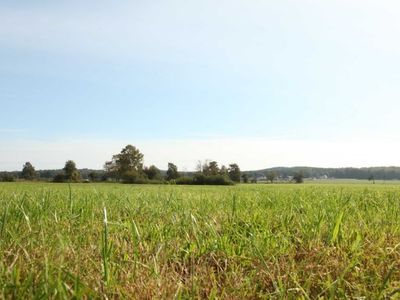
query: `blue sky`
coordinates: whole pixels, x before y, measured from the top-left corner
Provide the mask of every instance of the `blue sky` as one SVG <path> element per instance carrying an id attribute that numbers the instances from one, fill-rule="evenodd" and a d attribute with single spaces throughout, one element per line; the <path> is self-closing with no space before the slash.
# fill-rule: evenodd
<path id="1" fill-rule="evenodd" d="M 398 116 L 400 112 L 400 39 L 400 4 L 396 1 L 221 1 L 103 1 L 1 1 L 0 9 L 0 169 L 19 169 L 28 159 L 38 168 L 59 168 L 68 159 L 75 159 L 80 167 L 101 168 L 105 160 L 128 143 L 138 146 L 145 153 L 146 162 L 164 168 L 168 161 L 175 161 L 180 168 L 193 169 L 198 159 L 217 159 L 222 163 L 236 161 L 245 169 L 284 165 L 347 166 L 393 165 L 400 164 L 400 156 L 396 152 L 400 144 Z"/>

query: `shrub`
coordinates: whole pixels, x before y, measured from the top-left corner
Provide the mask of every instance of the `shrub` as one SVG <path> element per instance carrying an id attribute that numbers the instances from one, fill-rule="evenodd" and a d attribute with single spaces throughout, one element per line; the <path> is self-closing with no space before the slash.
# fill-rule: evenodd
<path id="1" fill-rule="evenodd" d="M 235 183 L 228 178 L 221 175 L 214 175 L 212 176 L 207 176 L 205 179 L 205 184 L 210 185 L 232 185 Z"/>
<path id="2" fill-rule="evenodd" d="M 53 179 L 53 182 L 60 183 L 64 182 L 66 179 L 65 175 L 63 173 L 59 173 L 55 175 Z"/>
<path id="3" fill-rule="evenodd" d="M 181 178 L 177 178 L 174 182 L 175 184 L 180 185 L 188 185 L 193 184 L 193 178 L 187 177 L 179 177 Z"/>
<path id="4" fill-rule="evenodd" d="M 16 178 L 15 177 L 11 175 L 6 174 L 2 176 L 1 181 L 4 182 L 15 182 L 16 180 Z"/>
<path id="5" fill-rule="evenodd" d="M 77 183 L 80 182 L 80 176 L 79 172 L 76 172 L 74 176 L 71 178 L 65 174 L 63 173 L 59 173 L 54 176 L 52 182 L 58 183 L 69 182 L 73 182 Z"/>
<path id="6" fill-rule="evenodd" d="M 139 172 L 135 171 L 127 171 L 122 177 L 122 179 L 123 183 L 132 184 L 160 184 L 165 183 L 161 180 L 157 179 L 151 179 L 151 180 L 146 177 L 144 173 Z"/>
<path id="7" fill-rule="evenodd" d="M 146 182 L 144 183 L 151 184 L 165 184 L 166 182 L 164 180 L 160 179 L 154 179 L 152 180 L 146 180 Z"/>
<path id="8" fill-rule="evenodd" d="M 148 179 L 145 173 L 140 172 L 136 171 L 128 171 L 126 172 L 125 172 L 121 179 L 122 179 L 122 183 L 127 184 L 165 184 L 164 180 L 160 179 Z"/>
<path id="9" fill-rule="evenodd" d="M 304 182 L 304 176 L 303 172 L 298 172 L 294 174 L 293 179 L 296 182 L 294 183 L 298 183 L 299 184 Z"/>
<path id="10" fill-rule="evenodd" d="M 216 175 L 206 176 L 203 174 L 196 174 L 193 178 L 183 177 L 179 178 L 176 180 L 176 184 L 183 185 L 233 185 L 234 183 L 226 177 L 222 175 Z"/>
<path id="11" fill-rule="evenodd" d="M 161 172 L 158 168 L 153 165 L 149 167 L 145 167 L 143 170 L 144 173 L 149 180 L 157 180 L 161 179 Z"/>
<path id="12" fill-rule="evenodd" d="M 143 178 L 140 177 L 138 173 L 139 172 L 133 171 L 126 171 L 122 177 L 123 184 L 124 183 L 140 183 L 140 181 L 143 181 Z"/>

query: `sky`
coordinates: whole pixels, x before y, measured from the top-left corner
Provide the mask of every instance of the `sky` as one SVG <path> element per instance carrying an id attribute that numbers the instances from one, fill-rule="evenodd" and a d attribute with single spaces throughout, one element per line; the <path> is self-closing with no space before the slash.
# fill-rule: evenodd
<path id="1" fill-rule="evenodd" d="M 101 169 L 106 161 L 128 144 L 136 145 L 144 155 L 146 164 L 165 169 L 168 162 L 175 162 L 180 169 L 193 170 L 198 160 L 216 160 L 221 164 L 237 163 L 244 171 L 277 166 L 355 167 L 368 166 L 400 165 L 400 38 L 400 2 L 393 0 L 309 1 L 303 0 L 257 1 L 253 0 L 191 1 L 96 1 L 2 0 L 0 4 L 0 170 L 18 170 L 29 160 L 37 169 L 62 168 L 66 160 L 73 159 L 79 167 Z"/>

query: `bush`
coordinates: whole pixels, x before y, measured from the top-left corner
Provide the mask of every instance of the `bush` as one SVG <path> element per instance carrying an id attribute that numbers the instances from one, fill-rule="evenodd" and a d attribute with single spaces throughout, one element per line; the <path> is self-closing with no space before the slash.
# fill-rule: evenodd
<path id="1" fill-rule="evenodd" d="M 232 181 L 226 177 L 221 175 L 216 175 L 206 176 L 202 174 L 198 174 L 194 176 L 193 180 L 193 184 L 200 185 L 232 185 L 234 184 L 233 181 Z"/>
<path id="2" fill-rule="evenodd" d="M 146 180 L 146 182 L 144 183 L 151 184 L 165 184 L 166 182 L 165 180 L 159 179 L 153 179 L 151 180 Z"/>
<path id="3" fill-rule="evenodd" d="M 207 176 L 205 179 L 205 184 L 210 185 L 234 185 L 234 182 L 228 178 L 221 175 L 214 175 L 212 176 Z"/>
<path id="4" fill-rule="evenodd" d="M 174 182 L 175 184 L 180 185 L 188 185 L 193 184 L 193 178 L 187 177 L 179 177 L 181 178 L 177 178 Z"/>
<path id="5" fill-rule="evenodd" d="M 53 182 L 57 183 L 61 183 L 65 181 L 66 179 L 65 175 L 62 173 L 58 173 L 60 174 L 56 174 L 53 179 Z"/>
<path id="6" fill-rule="evenodd" d="M 231 180 L 224 176 L 220 175 L 216 175 L 206 176 L 202 174 L 196 174 L 193 178 L 183 177 L 179 178 L 176 180 L 176 184 L 183 185 L 232 185 L 234 184 Z"/>
<path id="7" fill-rule="evenodd" d="M 4 182 L 15 182 L 16 180 L 16 178 L 15 177 L 11 175 L 6 174 L 2 176 L 1 181 Z"/>
<path id="8" fill-rule="evenodd" d="M 122 179 L 123 183 L 132 184 L 163 184 L 164 182 L 163 180 L 159 179 L 149 179 L 142 173 L 140 173 L 136 171 L 127 171 L 122 177 Z"/>
<path id="9" fill-rule="evenodd" d="M 295 182 L 295 183 L 299 184 L 304 182 L 304 173 L 302 172 L 298 172 L 294 174 L 293 179 Z"/>
<path id="10" fill-rule="evenodd" d="M 138 172 L 134 171 L 127 171 L 122 177 L 123 184 L 124 183 L 140 183 L 145 180 L 139 176 Z"/>

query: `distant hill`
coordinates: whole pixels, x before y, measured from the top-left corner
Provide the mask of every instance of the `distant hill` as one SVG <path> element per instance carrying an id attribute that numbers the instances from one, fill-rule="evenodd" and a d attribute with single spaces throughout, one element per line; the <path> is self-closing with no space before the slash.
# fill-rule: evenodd
<path id="1" fill-rule="evenodd" d="M 272 171 L 277 173 L 279 177 L 286 178 L 292 176 L 298 172 L 302 172 L 305 178 L 325 178 L 348 179 L 368 179 L 372 177 L 377 180 L 391 180 L 400 179 L 400 167 L 379 167 L 357 168 L 320 168 L 299 166 L 297 167 L 280 167 L 270 168 L 253 171 L 244 171 L 250 178 L 260 178 L 264 177 L 266 173 Z"/>
<path id="2" fill-rule="evenodd" d="M 305 178 L 325 178 L 348 179 L 368 179 L 372 177 L 376 180 L 400 180 L 400 167 L 390 166 L 392 167 L 379 167 L 357 168 L 320 168 L 300 166 L 296 167 L 279 167 L 248 171 L 241 172 L 247 174 L 249 178 L 264 178 L 267 172 L 275 171 L 279 177 L 284 179 L 290 177 L 299 172 L 303 173 Z M 64 172 L 62 169 L 56 169 L 52 170 L 37 170 L 40 179 L 52 179 L 56 174 Z M 87 179 L 90 172 L 96 173 L 97 177 L 100 178 L 105 174 L 104 170 L 80 169 L 82 179 Z M 16 178 L 20 177 L 21 172 L 16 171 L 14 172 L 0 172 L 0 177 L 6 175 L 10 175 Z M 184 176 L 191 176 L 196 172 L 185 172 Z M 166 170 L 161 170 L 161 174 L 165 175 Z"/>

